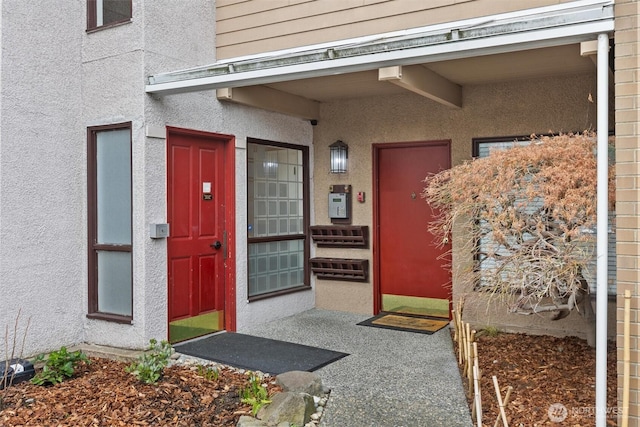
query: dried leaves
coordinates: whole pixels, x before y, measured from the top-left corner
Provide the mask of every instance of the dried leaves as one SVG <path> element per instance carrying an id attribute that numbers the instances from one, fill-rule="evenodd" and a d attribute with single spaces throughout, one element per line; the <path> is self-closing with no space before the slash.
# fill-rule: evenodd
<path id="1" fill-rule="evenodd" d="M 591 261 L 595 235 L 592 231 L 596 221 L 596 190 L 597 174 L 595 150 L 596 146 L 596 135 L 586 133 L 576 135 L 570 134 L 547 137 L 532 136 L 531 144 L 493 152 L 487 157 L 467 162 L 427 178 L 423 196 L 440 215 L 430 229 L 444 243 L 454 231 L 461 236 L 457 250 L 475 255 L 473 268 L 456 271 L 459 282 L 474 286 L 479 284 L 499 295 L 509 297 L 517 291 L 520 298 L 514 309 L 535 311 L 543 298 L 551 298 L 554 305 L 566 305 L 577 300 L 586 289 L 583 272 Z M 613 187 L 613 168 L 610 169 L 610 187 Z M 610 190 L 610 200 L 614 201 L 614 193 Z"/>

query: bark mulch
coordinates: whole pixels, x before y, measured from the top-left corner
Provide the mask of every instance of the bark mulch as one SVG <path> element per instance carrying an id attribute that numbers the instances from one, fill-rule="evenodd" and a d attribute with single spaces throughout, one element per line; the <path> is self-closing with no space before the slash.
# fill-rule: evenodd
<path id="1" fill-rule="evenodd" d="M 499 409 L 492 376 L 496 376 L 504 398 L 508 385 L 514 387 L 506 411 L 509 427 L 558 426 L 595 426 L 595 349 L 588 346 L 585 341 L 574 337 L 559 338 L 547 336 L 502 333 L 496 336 L 477 336 L 483 419 L 483 425 L 492 427 L 499 413 Z M 615 343 L 610 343 L 608 350 L 607 395 L 607 426 L 617 426 L 617 380 Z M 561 422 L 557 421 L 563 417 L 563 412 L 553 412 L 549 416 L 549 409 L 552 405 L 557 409 L 566 408 L 566 418 Z M 470 408 L 473 401 L 466 389 Z M 463 383 L 467 384 L 463 375 Z"/>
<path id="2" fill-rule="evenodd" d="M 92 358 L 92 364 L 80 366 L 73 378 L 58 385 L 46 387 L 23 383 L 9 387 L 5 397 L 5 409 L 0 412 L 0 426 L 235 426 L 240 415 L 250 414 L 251 408 L 240 402 L 239 391 L 248 385 L 248 376 L 229 369 L 222 369 L 217 380 L 209 379 L 196 369 L 183 366 L 174 366 L 166 370 L 163 378 L 155 385 L 143 384 L 124 371 L 125 363 L 102 359 Z M 504 333 L 494 337 L 477 336 L 480 368 L 484 426 L 493 426 L 499 412 L 492 380 L 493 374 L 498 378 L 503 397 L 509 384 L 513 389 L 506 411 L 510 426 L 593 426 L 595 422 L 595 351 L 582 340 L 573 337 L 561 338 Z M 612 413 L 607 418 L 607 425 L 616 426 L 616 386 L 617 382 L 615 345 L 611 343 L 608 355 L 608 409 Z M 568 410 L 564 422 L 553 422 L 549 417 L 549 407 L 554 404 L 562 404 Z M 279 387 L 269 383 L 270 394 L 277 391 Z M 5 394 L 0 389 L 0 398 Z"/>
<path id="3" fill-rule="evenodd" d="M 167 368 L 161 380 L 156 384 L 151 385 L 140 382 L 131 374 L 125 372 L 126 363 L 91 357 L 91 364 L 79 366 L 73 378 L 54 386 L 38 386 L 25 382 L 9 387 L 4 402 L 4 410 L 0 411 L 0 426 L 19 426 L 214 426 L 218 427 L 235 426 L 241 415 L 251 415 L 251 407 L 241 403 L 239 393 L 250 384 L 248 375 L 227 368 L 220 370 L 217 380 L 194 367 L 174 366 Z M 269 381 L 268 388 L 271 394 L 281 389 Z M 4 391 L 0 389 L 0 398 Z"/>

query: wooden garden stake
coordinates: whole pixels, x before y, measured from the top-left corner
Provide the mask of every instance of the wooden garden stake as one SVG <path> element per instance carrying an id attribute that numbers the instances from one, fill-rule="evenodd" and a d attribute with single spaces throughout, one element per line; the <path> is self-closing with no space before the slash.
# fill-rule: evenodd
<path id="1" fill-rule="evenodd" d="M 453 339 L 459 346 L 458 339 L 458 332 L 459 334 L 458 328 L 456 311 L 457 310 L 453 309 L 451 315 L 452 313 L 452 318 L 454 329 L 454 335 Z"/>
<path id="2" fill-rule="evenodd" d="M 630 290 L 625 290 L 624 297 L 625 298 L 624 305 L 624 319 L 623 342 L 623 388 L 622 409 L 623 411 L 621 423 L 621 427 L 627 427 L 629 418 L 629 399 L 630 377 L 630 320 L 631 298 L 631 294 Z"/>
<path id="3" fill-rule="evenodd" d="M 508 423 L 504 409 L 504 404 L 502 399 L 500 390 L 498 382 L 496 376 L 492 376 L 492 378 L 499 406 L 499 410 L 501 418 L 502 418 L 503 424 L 504 427 L 508 427 Z"/>
<path id="4" fill-rule="evenodd" d="M 507 408 L 506 407 L 509 402 L 510 396 L 513 389 L 513 387 L 509 385 L 503 401 L 503 407 Z M 501 418 L 501 414 L 498 414 L 494 423 L 494 427 L 498 427 L 499 422 Z"/>
<path id="5" fill-rule="evenodd" d="M 476 421 L 478 427 L 482 427 L 482 407 L 481 396 L 478 371 L 479 371 L 477 362 L 473 366 L 474 388 L 474 397 L 476 413 Z"/>
<path id="6" fill-rule="evenodd" d="M 464 354 L 463 354 L 465 347 L 464 343 L 465 341 L 464 330 L 464 326 L 460 318 L 461 317 L 458 317 L 459 321 L 459 329 L 460 327 L 459 336 L 458 355 L 458 359 L 459 365 L 462 365 L 464 360 Z"/>
<path id="7" fill-rule="evenodd" d="M 477 347 L 477 343 L 473 342 L 472 345 L 473 350 L 472 353 L 472 358 L 473 372 L 474 382 L 469 384 L 469 388 L 473 386 L 474 390 L 474 398 L 475 396 L 475 391 L 479 386 L 479 382 L 481 375 L 479 368 L 479 364 Z M 475 418 L 476 410 L 477 410 L 475 404 L 472 408 L 472 419 Z"/>
<path id="8" fill-rule="evenodd" d="M 466 327 L 465 323 L 463 323 L 462 326 L 462 345 L 461 350 L 462 356 L 461 360 L 464 365 L 464 370 L 466 374 L 467 371 L 467 363 L 466 365 L 467 357 L 467 348 L 468 350 L 467 342 Z"/>
<path id="9" fill-rule="evenodd" d="M 471 325 L 467 324 L 467 333 L 469 337 L 467 344 L 468 350 L 467 354 L 468 360 L 468 369 L 467 373 L 470 384 L 473 378 L 473 366 L 475 355 L 474 357 L 474 352 L 472 348 L 473 344 L 474 344 L 475 330 L 469 331 L 470 326 Z M 477 349 L 475 353 L 477 356 Z"/>

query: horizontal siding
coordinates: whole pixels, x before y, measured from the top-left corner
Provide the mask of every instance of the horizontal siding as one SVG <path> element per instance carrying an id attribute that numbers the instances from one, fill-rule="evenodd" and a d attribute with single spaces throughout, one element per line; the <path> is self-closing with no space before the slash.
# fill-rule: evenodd
<path id="1" fill-rule="evenodd" d="M 561 3 L 556 0 L 366 0 L 218 0 L 216 12 L 217 57 L 221 59 L 351 38 L 500 13 Z"/>

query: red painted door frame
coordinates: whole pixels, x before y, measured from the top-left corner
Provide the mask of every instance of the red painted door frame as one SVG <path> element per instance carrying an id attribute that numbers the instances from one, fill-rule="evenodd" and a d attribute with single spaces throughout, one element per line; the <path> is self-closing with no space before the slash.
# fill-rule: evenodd
<path id="1" fill-rule="evenodd" d="M 380 223 L 380 172 L 379 168 L 381 151 L 385 149 L 433 146 L 446 146 L 449 152 L 447 168 L 451 166 L 451 160 L 450 156 L 451 150 L 451 144 L 450 140 L 438 140 L 434 141 L 407 142 L 395 143 L 378 143 L 372 145 L 373 179 L 373 274 L 374 278 L 373 283 L 373 313 L 378 314 L 381 310 L 382 306 L 381 289 L 381 261 L 380 246 L 381 242 Z M 424 200 L 420 202 L 426 203 Z"/>
<path id="2" fill-rule="evenodd" d="M 235 213 L 235 136 L 167 126 L 167 160 L 169 155 L 168 151 L 170 146 L 169 141 L 173 135 L 193 136 L 200 138 L 209 138 L 224 142 L 224 150 L 223 159 L 225 167 L 224 186 L 224 201 L 225 229 L 227 238 L 226 247 L 226 258 L 224 262 L 225 286 L 224 292 L 225 306 L 225 331 L 236 331 L 236 268 Z M 167 205 L 169 208 L 169 202 L 167 198 Z"/>

